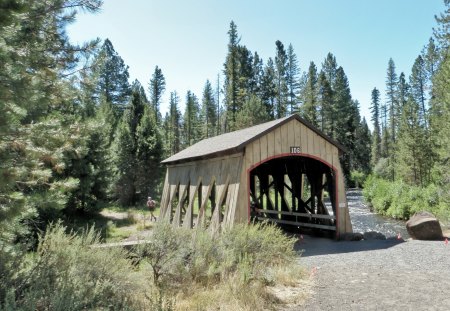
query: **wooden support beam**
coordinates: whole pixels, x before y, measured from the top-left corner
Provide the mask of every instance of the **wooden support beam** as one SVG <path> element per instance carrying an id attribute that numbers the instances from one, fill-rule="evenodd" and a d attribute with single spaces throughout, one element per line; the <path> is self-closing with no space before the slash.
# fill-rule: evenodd
<path id="1" fill-rule="evenodd" d="M 327 230 L 336 231 L 336 227 L 335 226 L 331 226 L 316 224 L 304 223 L 300 222 L 290 221 L 278 219 L 269 218 L 265 217 L 257 217 L 258 220 L 265 220 L 270 221 L 275 223 L 292 225 L 302 227 L 308 227 L 312 228 L 323 229 Z"/>
<path id="2" fill-rule="evenodd" d="M 256 209 L 256 211 L 260 213 L 271 214 L 290 215 L 295 216 L 304 217 L 312 219 L 312 218 L 323 219 L 334 220 L 337 218 L 334 216 L 330 215 L 312 214 L 306 213 L 290 212 L 278 211 L 263 209 Z"/>

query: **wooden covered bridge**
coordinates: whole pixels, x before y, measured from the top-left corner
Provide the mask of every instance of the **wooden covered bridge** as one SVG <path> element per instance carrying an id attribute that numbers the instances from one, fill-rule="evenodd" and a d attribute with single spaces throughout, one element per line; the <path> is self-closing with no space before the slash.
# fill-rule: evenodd
<path id="1" fill-rule="evenodd" d="M 176 226 L 184 226 L 190 228 L 197 226 L 208 226 L 213 230 L 239 223 L 248 223 L 251 219 L 271 221 L 289 229 L 310 228 L 334 232 L 337 236 L 352 231 L 345 193 L 343 177 L 339 157 L 344 148 L 297 115 L 291 116 L 203 140 L 170 157 L 162 162 L 167 165 L 167 169 L 161 201 L 161 212 L 160 219 L 171 222 Z"/>

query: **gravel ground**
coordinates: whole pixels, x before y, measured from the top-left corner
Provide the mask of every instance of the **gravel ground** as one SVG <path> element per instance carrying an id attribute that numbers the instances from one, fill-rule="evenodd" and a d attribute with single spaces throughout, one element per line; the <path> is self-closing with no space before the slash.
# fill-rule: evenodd
<path id="1" fill-rule="evenodd" d="M 303 242 L 297 244 L 297 250 L 304 251 L 299 263 L 309 268 L 314 282 L 313 293 L 303 306 L 290 309 L 291 311 L 298 310 L 450 310 L 450 245 L 446 245 L 443 241 L 400 241 L 395 239 L 348 242 L 340 242 L 327 239 L 304 236 Z"/>

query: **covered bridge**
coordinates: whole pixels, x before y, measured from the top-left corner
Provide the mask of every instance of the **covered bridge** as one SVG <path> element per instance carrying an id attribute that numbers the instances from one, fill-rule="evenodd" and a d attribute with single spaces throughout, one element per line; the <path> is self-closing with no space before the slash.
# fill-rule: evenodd
<path id="1" fill-rule="evenodd" d="M 167 169 L 161 201 L 160 219 L 171 222 L 176 226 L 182 226 L 190 228 L 197 226 L 208 226 L 215 230 L 221 227 L 231 226 L 235 223 L 248 223 L 251 219 L 271 221 L 289 229 L 310 228 L 334 232 L 338 238 L 340 234 L 352 231 L 345 193 L 344 182 L 339 157 L 344 148 L 297 115 L 292 115 L 287 117 L 203 140 L 166 159 L 162 163 L 167 164 Z"/>

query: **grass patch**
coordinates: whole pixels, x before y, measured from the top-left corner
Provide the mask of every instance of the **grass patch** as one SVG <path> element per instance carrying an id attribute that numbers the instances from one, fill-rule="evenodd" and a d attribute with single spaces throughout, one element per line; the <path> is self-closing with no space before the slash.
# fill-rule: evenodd
<path id="1" fill-rule="evenodd" d="M 154 222 L 150 221 L 150 213 L 146 207 L 144 206 L 137 208 L 125 208 L 115 205 L 107 205 L 100 213 L 92 214 L 79 214 L 73 215 L 69 218 L 65 219 L 65 223 L 70 231 L 81 233 L 87 229 L 93 227 L 99 234 L 101 241 L 108 242 L 117 242 L 139 234 L 142 230 L 149 230 L 153 228 Z M 159 209 L 155 209 L 154 214 L 157 218 L 159 215 Z"/>

